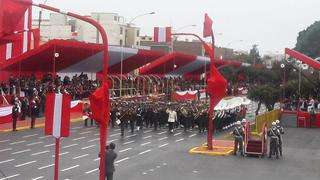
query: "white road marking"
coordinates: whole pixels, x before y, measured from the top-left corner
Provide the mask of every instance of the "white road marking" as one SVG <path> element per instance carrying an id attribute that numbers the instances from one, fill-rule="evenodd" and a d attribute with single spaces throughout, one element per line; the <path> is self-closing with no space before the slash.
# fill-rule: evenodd
<path id="1" fill-rule="evenodd" d="M 45 176 L 41 176 L 39 177 L 31 179 L 34 180 L 43 179 L 44 177 Z"/>
<path id="2" fill-rule="evenodd" d="M 153 172 L 155 170 L 153 169 L 149 169 L 150 172 Z"/>
<path id="3" fill-rule="evenodd" d="M 131 150 L 133 148 L 125 148 L 127 149 L 120 150 L 119 153 L 120 153 Z"/>
<path id="4" fill-rule="evenodd" d="M 31 161 L 29 162 L 17 165 L 15 165 L 16 169 L 18 167 L 20 167 L 31 164 L 36 162 L 38 161 Z"/>
<path id="5" fill-rule="evenodd" d="M 121 162 L 129 159 L 129 157 L 127 157 L 122 159 L 121 159 L 117 161 L 114 162 L 116 163 L 120 163 Z"/>
<path id="6" fill-rule="evenodd" d="M 11 141 L 9 140 L 1 140 L 0 143 Z"/>
<path id="7" fill-rule="evenodd" d="M 5 149 L 1 149 L 0 152 L 2 152 L 12 150 L 12 148 L 9 148 Z"/>
<path id="8" fill-rule="evenodd" d="M 19 141 L 11 143 L 9 144 L 12 145 L 19 144 L 27 141 L 25 140 L 21 141 Z"/>
<path id="9" fill-rule="evenodd" d="M 98 136 L 101 135 L 99 134 L 101 133 L 97 133 L 93 135 Z"/>
<path id="10" fill-rule="evenodd" d="M 198 134 L 193 134 L 188 137 L 190 138 L 196 136 Z"/>
<path id="11" fill-rule="evenodd" d="M 40 170 L 48 168 L 54 166 L 54 164 L 50 164 L 50 165 L 43 166 L 38 168 L 38 170 Z"/>
<path id="12" fill-rule="evenodd" d="M 32 151 L 30 150 L 32 149 L 27 149 L 25 150 L 19 151 L 11 153 L 12 155 L 19 154 L 26 152 Z"/>
<path id="13" fill-rule="evenodd" d="M 124 143 L 123 144 L 123 145 L 127 145 L 128 144 L 136 142 L 134 141 L 129 141 Z"/>
<path id="14" fill-rule="evenodd" d="M 70 153 L 68 152 L 63 152 L 65 153 L 60 153 L 59 156 L 60 156 Z M 55 155 L 52 155 L 52 157 L 55 157 Z"/>
<path id="15" fill-rule="evenodd" d="M 100 138 L 97 138 L 93 139 L 88 141 L 88 142 L 92 142 L 100 140 Z"/>
<path id="16" fill-rule="evenodd" d="M 165 131 L 157 133 L 159 135 L 167 133 L 167 131 Z"/>
<path id="17" fill-rule="evenodd" d="M 100 170 L 98 168 L 85 172 L 85 174 L 90 174 L 90 173 Z"/>
<path id="18" fill-rule="evenodd" d="M 55 144 L 54 142 L 53 144 L 49 144 L 42 147 L 48 147 L 56 145 Z"/>
<path id="19" fill-rule="evenodd" d="M 85 131 L 87 132 L 78 133 L 81 135 L 91 133 L 93 131 Z"/>
<path id="20" fill-rule="evenodd" d="M 153 151 L 150 149 L 147 150 L 139 153 L 139 155 L 140 155 Z"/>
<path id="21" fill-rule="evenodd" d="M 7 160 L 1 161 L 0 164 L 6 163 L 9 162 L 16 160 L 14 159 L 9 159 Z"/>
<path id="22" fill-rule="evenodd" d="M 101 159 L 99 158 L 97 158 L 92 161 L 97 161 Z"/>
<path id="23" fill-rule="evenodd" d="M 80 148 L 83 150 L 86 149 L 97 146 L 95 145 L 92 145 L 84 147 Z"/>
<path id="24" fill-rule="evenodd" d="M 122 130 L 120 129 L 115 129 L 114 131 L 116 132 Z"/>
<path id="25" fill-rule="evenodd" d="M 62 147 L 63 149 L 75 146 L 79 145 L 77 144 L 70 144 L 72 145 L 67 145 Z"/>
<path id="26" fill-rule="evenodd" d="M 138 134 L 134 134 L 126 136 L 126 138 L 128 138 L 136 136 Z"/>
<path id="27" fill-rule="evenodd" d="M 179 133 L 175 133 L 174 136 L 177 136 L 183 133 L 181 132 L 177 132 Z"/>
<path id="28" fill-rule="evenodd" d="M 164 138 L 160 138 L 157 140 L 161 141 L 168 138 L 169 137 L 162 137 Z"/>
<path id="29" fill-rule="evenodd" d="M 142 172 L 143 175 L 147 175 L 147 173 L 146 172 Z"/>
<path id="30" fill-rule="evenodd" d="M 51 137 L 52 136 L 41 136 L 43 137 L 39 137 L 39 139 L 43 139 Z"/>
<path id="31" fill-rule="evenodd" d="M 19 176 L 21 174 L 17 174 L 9 176 L 8 176 L 5 178 L 1 178 L 0 180 L 4 180 L 11 179 L 11 178 Z"/>
<path id="32" fill-rule="evenodd" d="M 110 137 L 116 136 L 122 134 L 120 133 L 117 133 L 110 135 Z"/>
<path id="33" fill-rule="evenodd" d="M 144 133 L 148 133 L 153 131 L 151 130 L 147 130 L 147 131 L 142 132 Z"/>
<path id="34" fill-rule="evenodd" d="M 141 144 L 141 146 L 144 146 L 151 143 L 151 141 Z"/>
<path id="35" fill-rule="evenodd" d="M 22 137 L 22 138 L 26 138 L 36 136 L 40 134 L 30 134 L 32 135 L 27 135 Z"/>
<path id="36" fill-rule="evenodd" d="M 117 139 L 112 139 L 114 140 L 110 140 L 109 142 L 113 142 L 119 140 Z"/>
<path id="37" fill-rule="evenodd" d="M 83 127 L 81 126 L 76 127 L 70 128 L 73 129 L 79 129 Z"/>
<path id="38" fill-rule="evenodd" d="M 31 154 L 31 156 L 34 156 L 42 154 L 49 153 L 51 151 L 47 150 L 45 151 L 43 151 Z"/>
<path id="39" fill-rule="evenodd" d="M 163 144 L 157 147 L 159 147 L 160 148 L 168 145 L 168 143 L 164 143 L 166 144 Z"/>
<path id="40" fill-rule="evenodd" d="M 61 172 L 67 171 L 78 167 L 81 165 L 76 165 L 68 168 L 66 168 L 61 170 Z"/>
<path id="41" fill-rule="evenodd" d="M 73 160 L 77 159 L 88 156 L 90 154 L 85 154 L 83 155 L 82 155 L 72 158 Z"/>
<path id="42" fill-rule="evenodd" d="M 25 146 L 30 146 L 38 144 L 42 144 L 44 142 L 40 141 L 38 142 L 36 142 L 28 144 Z"/>
<path id="43" fill-rule="evenodd" d="M 150 134 L 149 136 L 143 137 L 143 139 L 147 139 L 152 137 Z"/>
<path id="44" fill-rule="evenodd" d="M 185 139 L 183 138 L 177 140 L 174 142 L 179 142 Z"/>
<path id="45" fill-rule="evenodd" d="M 84 137 L 80 137 L 78 138 L 72 139 L 72 141 L 75 141 L 80 140 L 86 138 Z"/>

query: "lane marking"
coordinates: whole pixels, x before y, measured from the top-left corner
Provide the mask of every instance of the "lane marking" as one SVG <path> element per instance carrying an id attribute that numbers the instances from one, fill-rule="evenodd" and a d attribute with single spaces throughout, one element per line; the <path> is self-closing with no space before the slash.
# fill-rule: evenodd
<path id="1" fill-rule="evenodd" d="M 18 167 L 20 167 L 31 164 L 36 162 L 38 161 L 29 161 L 31 162 L 22 163 L 24 164 L 15 165 L 16 169 Z"/>
<path id="2" fill-rule="evenodd" d="M 0 143 L 11 141 L 9 140 L 1 140 Z"/>
<path id="3" fill-rule="evenodd" d="M 147 139 L 152 137 L 152 135 L 148 135 L 150 136 L 143 137 L 143 139 Z"/>
<path id="4" fill-rule="evenodd" d="M 32 135 L 27 135 L 22 137 L 22 138 L 26 138 L 36 136 L 40 134 L 30 134 Z"/>
<path id="5" fill-rule="evenodd" d="M 101 159 L 99 158 L 97 158 L 92 161 L 97 161 Z"/>
<path id="6" fill-rule="evenodd" d="M 43 151 L 31 154 L 31 156 L 34 156 L 42 154 L 49 153 L 51 151 L 47 150 L 45 151 Z"/>
<path id="7" fill-rule="evenodd" d="M 11 143 L 9 144 L 12 145 L 19 144 L 27 141 L 25 140 L 21 141 L 19 141 Z"/>
<path id="8" fill-rule="evenodd" d="M 147 131 L 142 132 L 144 133 L 148 133 L 153 131 L 151 130 L 147 130 Z"/>
<path id="9" fill-rule="evenodd" d="M 92 142 L 100 140 L 100 138 L 97 138 L 93 139 L 88 141 L 88 142 Z"/>
<path id="10" fill-rule="evenodd" d="M 114 140 L 110 140 L 109 142 L 113 142 L 119 140 L 117 139 L 112 139 Z"/>
<path id="11" fill-rule="evenodd" d="M 150 149 L 147 150 L 139 153 L 139 155 L 140 155 L 153 151 Z"/>
<path id="12" fill-rule="evenodd" d="M 164 138 L 160 138 L 157 140 L 161 141 L 168 138 L 169 137 L 162 137 Z"/>
<path id="13" fill-rule="evenodd" d="M 48 168 L 54 166 L 54 164 L 50 164 L 50 165 L 43 166 L 38 168 L 38 170 L 40 170 Z"/>
<path id="14" fill-rule="evenodd" d="M 188 137 L 190 138 L 196 136 L 198 134 L 193 134 Z"/>
<path id="15" fill-rule="evenodd" d="M 85 172 L 85 174 L 90 174 L 90 173 L 100 170 L 98 168 Z"/>
<path id="16" fill-rule="evenodd" d="M 38 141 L 40 142 L 36 142 L 28 144 L 25 146 L 30 146 L 34 145 L 41 144 L 44 142 L 42 141 Z"/>
<path id="17" fill-rule="evenodd" d="M 116 132 L 122 130 L 120 129 L 115 129 L 114 131 Z"/>
<path id="18" fill-rule="evenodd" d="M 116 136 L 122 134 L 120 133 L 117 133 L 110 135 L 110 137 Z"/>
<path id="19" fill-rule="evenodd" d="M 125 161 L 129 159 L 129 157 L 128 157 L 121 159 L 117 161 L 115 161 L 115 163 L 119 163 L 123 161 Z"/>
<path id="20" fill-rule="evenodd" d="M 31 179 L 34 180 L 43 179 L 44 177 L 45 176 L 41 176 L 39 177 Z"/>
<path id="21" fill-rule="evenodd" d="M 123 145 L 127 145 L 128 144 L 136 142 L 134 141 L 129 141 L 124 143 L 123 144 Z"/>
<path id="22" fill-rule="evenodd" d="M 43 139 L 51 137 L 52 136 L 41 136 L 43 137 L 39 137 L 39 139 Z"/>
<path id="23" fill-rule="evenodd" d="M 70 144 L 72 145 L 67 145 L 62 147 L 63 149 L 75 146 L 79 145 L 77 144 Z"/>
<path id="24" fill-rule="evenodd" d="M 72 139 L 72 141 L 75 141 L 80 140 L 86 138 L 84 137 L 80 137 L 78 138 Z"/>
<path id="25" fill-rule="evenodd" d="M 80 148 L 83 150 L 86 149 L 97 146 L 95 145 L 92 145 L 84 147 Z"/>
<path id="26" fill-rule="evenodd" d="M 65 153 L 60 153 L 59 156 L 60 156 L 70 153 L 68 152 L 63 152 Z M 55 157 L 55 155 L 52 155 L 52 157 Z"/>
<path id="27" fill-rule="evenodd" d="M 78 133 L 81 135 L 91 133 L 93 131 L 85 131 L 87 132 Z"/>
<path id="28" fill-rule="evenodd" d="M 67 171 L 78 167 L 81 165 L 76 165 L 68 168 L 66 168 L 61 170 L 61 172 Z"/>
<path id="29" fill-rule="evenodd" d="M 79 129 L 83 127 L 81 126 L 76 127 L 70 128 L 74 130 L 75 129 Z"/>
<path id="30" fill-rule="evenodd" d="M 119 151 L 120 153 L 131 150 L 133 148 L 127 148 Z"/>
<path id="31" fill-rule="evenodd" d="M 156 133 L 159 135 L 165 134 L 167 131 L 162 131 L 164 132 Z"/>
<path id="32" fill-rule="evenodd" d="M 177 136 L 183 133 L 181 132 L 174 134 L 174 136 Z"/>
<path id="33" fill-rule="evenodd" d="M 93 135 L 98 136 L 101 135 L 99 134 L 101 133 L 97 133 Z"/>
<path id="34" fill-rule="evenodd" d="M 14 159 L 9 159 L 7 160 L 1 161 L 0 164 L 6 163 L 9 162 L 16 160 Z"/>
<path id="35" fill-rule="evenodd" d="M 126 136 L 126 138 L 128 138 L 136 136 L 138 134 L 134 134 Z"/>
<path id="36" fill-rule="evenodd" d="M 32 151 L 30 150 L 32 149 L 27 149 L 25 150 L 19 151 L 11 153 L 12 155 L 19 154 L 26 152 Z"/>
<path id="37" fill-rule="evenodd" d="M 141 146 L 144 146 L 151 143 L 151 141 L 141 144 Z"/>
<path id="38" fill-rule="evenodd" d="M 157 147 L 159 147 L 160 148 L 168 145 L 170 143 L 166 143 L 164 144 L 163 144 Z"/>
<path id="39" fill-rule="evenodd" d="M 73 160 L 85 157 L 89 155 L 90 154 L 85 154 L 83 155 L 82 155 L 72 158 Z"/>
<path id="40" fill-rule="evenodd" d="M 9 148 L 5 149 L 1 149 L 0 152 L 2 152 L 12 150 L 12 148 Z"/>
<path id="41" fill-rule="evenodd" d="M 48 147 L 56 145 L 55 144 L 54 142 L 53 144 L 49 144 L 42 147 Z"/>
<path id="42" fill-rule="evenodd" d="M 5 178 L 1 178 L 0 180 L 4 180 L 11 179 L 11 178 L 19 176 L 21 174 L 14 174 L 16 175 L 12 175 Z"/>
<path id="43" fill-rule="evenodd" d="M 179 142 L 185 139 L 183 138 L 177 140 L 174 142 Z"/>

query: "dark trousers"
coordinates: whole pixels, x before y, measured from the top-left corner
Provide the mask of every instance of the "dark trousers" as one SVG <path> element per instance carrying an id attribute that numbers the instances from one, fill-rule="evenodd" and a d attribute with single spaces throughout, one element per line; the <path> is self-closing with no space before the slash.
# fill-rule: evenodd
<path id="1" fill-rule="evenodd" d="M 121 136 L 124 136 L 124 132 L 125 126 L 124 122 L 121 122 L 120 125 L 121 132 Z"/>
<path id="2" fill-rule="evenodd" d="M 113 180 L 113 172 L 111 173 L 106 173 L 106 180 Z"/>
<path id="3" fill-rule="evenodd" d="M 93 119 L 89 118 L 85 119 L 85 127 L 89 126 L 88 125 L 88 123 L 89 119 L 90 119 L 91 123 L 91 126 L 93 126 L 94 120 Z"/>
<path id="4" fill-rule="evenodd" d="M 158 120 L 154 120 L 154 130 L 157 130 L 158 126 Z"/>
<path id="5" fill-rule="evenodd" d="M 34 128 L 35 124 L 36 117 L 34 116 L 32 117 L 31 118 L 31 128 Z"/>
<path id="6" fill-rule="evenodd" d="M 13 122 L 12 126 L 13 124 L 12 130 L 15 131 L 16 131 L 17 118 L 13 118 Z"/>
<path id="7" fill-rule="evenodd" d="M 134 121 L 130 121 L 130 126 L 131 132 L 133 135 L 134 131 Z"/>
<path id="8" fill-rule="evenodd" d="M 174 122 L 168 122 L 169 124 L 169 131 L 173 130 L 174 124 Z"/>
<path id="9" fill-rule="evenodd" d="M 280 156 L 282 156 L 282 140 L 279 140 L 278 148 L 279 150 Z"/>
<path id="10" fill-rule="evenodd" d="M 243 138 L 239 136 L 237 136 L 235 137 L 234 146 L 234 154 L 236 154 L 238 150 L 240 151 L 238 152 L 242 153 L 240 154 L 243 155 Z M 239 149 L 238 148 L 239 145 Z"/>
<path id="11" fill-rule="evenodd" d="M 269 158 L 271 158 L 271 155 L 276 155 L 277 158 L 279 158 L 278 143 L 278 139 L 276 138 L 271 138 L 270 141 L 270 145 Z"/>

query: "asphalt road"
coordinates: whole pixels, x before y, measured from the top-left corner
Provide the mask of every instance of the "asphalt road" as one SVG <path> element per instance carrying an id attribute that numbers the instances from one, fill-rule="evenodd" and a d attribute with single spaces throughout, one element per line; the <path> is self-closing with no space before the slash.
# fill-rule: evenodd
<path id="1" fill-rule="evenodd" d="M 257 180 L 268 180 L 272 179 L 279 180 L 320 180 L 320 129 L 286 129 L 286 133 L 284 137 L 284 157 L 278 160 L 265 158 L 260 159 L 255 157 L 215 156 L 197 155 L 188 153 L 189 149 L 206 141 L 206 134 L 197 134 L 196 130 L 185 133 L 181 130 L 177 130 L 172 134 L 168 133 L 166 129 L 161 129 L 155 132 L 151 129 L 144 129 L 132 135 L 126 131 L 125 137 L 121 138 L 119 129 L 111 129 L 109 132 L 109 141 L 115 142 L 118 155 L 116 162 L 116 171 L 114 177 L 117 180 L 191 180 L 213 179 L 226 180 L 236 179 Z M 54 138 L 43 136 L 43 128 L 21 131 L 13 133 L 6 133 L 0 134 L 0 169 L 9 179 L 22 180 L 53 179 L 54 159 Z M 98 179 L 99 173 L 98 169 L 99 163 L 98 155 L 99 149 L 99 129 L 95 128 L 83 128 L 81 123 L 72 123 L 72 129 L 71 136 L 61 140 L 60 153 L 60 179 L 67 180 L 85 180 Z M 5 180 L 4 176 L 0 174 L 0 180 Z"/>

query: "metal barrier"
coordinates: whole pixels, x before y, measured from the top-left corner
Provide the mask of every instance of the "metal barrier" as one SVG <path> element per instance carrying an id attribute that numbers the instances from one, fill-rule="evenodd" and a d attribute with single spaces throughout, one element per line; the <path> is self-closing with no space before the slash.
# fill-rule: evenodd
<path id="1" fill-rule="evenodd" d="M 261 114 L 256 117 L 256 131 L 257 133 L 261 133 L 263 129 L 263 124 L 266 123 L 267 127 L 271 127 L 271 123 L 276 120 L 279 119 L 280 111 L 281 110 L 277 109 L 275 110 Z"/>

